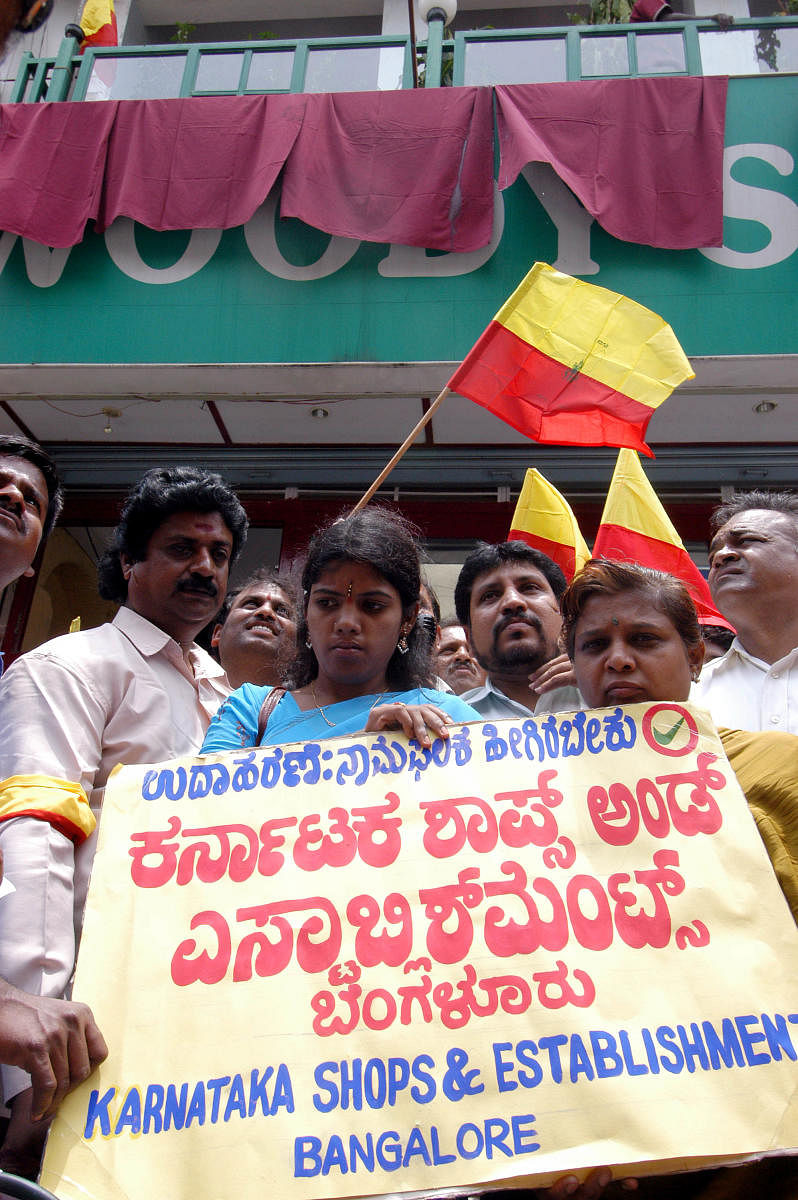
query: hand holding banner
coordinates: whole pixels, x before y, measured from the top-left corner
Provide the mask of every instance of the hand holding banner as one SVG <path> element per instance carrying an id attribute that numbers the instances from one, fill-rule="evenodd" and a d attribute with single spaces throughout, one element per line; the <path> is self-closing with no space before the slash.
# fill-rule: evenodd
<path id="1" fill-rule="evenodd" d="M 140 1200 L 157 1180 L 164 1194 L 204 1197 L 239 1196 L 303 1200 L 442 1188 L 467 1190 L 509 1180 L 545 1181 L 611 1163 L 617 1175 L 637 1175 L 798 1145 L 795 1075 L 798 1033 L 794 986 L 798 936 L 742 795 L 706 715 L 684 704 L 660 703 L 461 727 L 426 750 L 392 732 L 120 770 L 107 789 L 77 977 L 76 993 L 90 1002 L 110 1046 L 109 1060 L 63 1104 L 48 1145 L 42 1182 L 69 1200 Z"/>

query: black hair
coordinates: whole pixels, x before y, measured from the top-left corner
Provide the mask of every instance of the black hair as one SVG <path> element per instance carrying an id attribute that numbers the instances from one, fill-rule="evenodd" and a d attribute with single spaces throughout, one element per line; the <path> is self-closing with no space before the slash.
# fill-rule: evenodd
<path id="1" fill-rule="evenodd" d="M 419 600 L 420 580 L 419 554 L 415 528 L 400 515 L 378 507 L 369 507 L 357 513 L 337 519 L 315 533 L 309 545 L 302 577 L 304 608 L 297 627 L 298 655 L 290 669 L 290 686 L 295 689 L 305 686 L 318 676 L 318 664 L 314 651 L 306 645 L 308 634 L 306 615 L 310 590 L 327 567 L 335 563 L 349 561 L 368 566 L 384 577 L 399 593 L 404 616 L 408 620 Z M 429 678 L 429 649 L 420 630 L 414 624 L 407 636 L 408 651 L 404 654 L 395 649 L 386 667 L 386 682 L 390 689 L 399 691 L 426 685 Z"/>
<path id="2" fill-rule="evenodd" d="M 48 496 L 48 509 L 44 520 L 40 546 L 45 543 L 63 508 L 63 488 L 53 459 L 42 447 L 28 438 L 18 435 L 0 435 L 0 455 L 23 459 L 37 467 L 45 480 Z"/>
<path id="3" fill-rule="evenodd" d="M 577 573 L 565 592 L 562 602 L 563 622 L 561 640 L 573 662 L 577 624 L 588 602 L 596 596 L 613 596 L 631 592 L 641 593 L 651 605 L 669 619 L 689 652 L 702 645 L 702 636 L 694 603 L 685 584 L 673 575 L 637 564 L 605 559 L 591 559 Z"/>
<path id="4" fill-rule="evenodd" d="M 480 575 L 509 563 L 524 563 L 534 566 L 545 578 L 558 602 L 567 585 L 565 575 L 557 564 L 546 554 L 520 541 L 507 541 L 496 544 L 479 542 L 474 550 L 468 555 L 459 574 L 454 595 L 458 623 L 466 628 L 470 627 L 470 600 L 474 583 Z"/>
<path id="5" fill-rule="evenodd" d="M 796 532 L 796 540 L 798 540 L 798 494 L 787 491 L 768 492 L 760 490 L 734 493 L 731 499 L 714 510 L 710 518 L 710 526 L 714 533 L 734 517 L 751 510 L 768 510 L 790 517 Z"/>
<path id="6" fill-rule="evenodd" d="M 248 520 L 238 498 L 219 475 L 191 467 L 156 468 L 146 473 L 132 488 L 123 505 L 120 522 L 115 529 L 110 547 L 101 558 L 98 568 L 99 594 L 106 599 L 123 603 L 127 596 L 127 583 L 122 572 L 121 557 L 123 553 L 132 563 L 144 561 L 152 535 L 168 517 L 178 512 L 219 513 L 233 538 L 230 566 L 235 562 L 246 540 Z"/>
<path id="7" fill-rule="evenodd" d="M 731 630 L 723 626 L 708 624 L 701 622 L 700 627 L 702 636 L 705 642 L 709 641 L 715 643 L 722 648 L 724 653 L 730 648 L 735 635 Z"/>
<path id="8" fill-rule="evenodd" d="M 293 611 L 295 619 L 300 605 L 299 591 L 293 579 L 275 568 L 264 567 L 253 572 L 244 582 L 228 592 L 223 605 L 211 625 L 211 633 L 215 625 L 224 625 L 233 604 L 240 594 L 257 584 L 273 585 L 279 589 L 286 597 Z"/>
<path id="9" fill-rule="evenodd" d="M 440 604 L 436 593 L 425 576 L 421 576 L 420 590 L 425 590 L 429 598 L 432 612 L 435 618 L 436 625 L 440 625 L 441 613 Z"/>

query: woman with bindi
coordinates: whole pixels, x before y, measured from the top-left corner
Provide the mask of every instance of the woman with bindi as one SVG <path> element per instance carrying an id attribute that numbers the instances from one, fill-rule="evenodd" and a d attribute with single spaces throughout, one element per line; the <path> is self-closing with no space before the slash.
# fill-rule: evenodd
<path id="1" fill-rule="evenodd" d="M 684 584 L 673 576 L 636 565 L 606 560 L 592 560 L 577 574 L 563 596 L 563 640 L 574 665 L 577 684 L 587 706 L 596 708 L 652 701 L 688 701 L 692 682 L 697 679 L 704 656 L 703 638 L 694 605 Z M 755 820 L 783 892 L 798 924 L 798 736 L 786 733 L 720 729 L 718 734 Z"/>
<path id="2" fill-rule="evenodd" d="M 425 687 L 430 671 L 428 642 L 416 623 L 421 573 L 418 552 L 410 527 L 398 516 L 375 507 L 339 520 L 318 532 L 311 541 L 302 578 L 304 609 L 297 628 L 297 653 L 284 690 L 244 684 L 220 708 L 207 733 L 202 753 L 229 749 L 397 729 L 428 747 L 434 737 L 448 738 L 450 724 L 479 720 L 478 714 L 455 696 Z"/>

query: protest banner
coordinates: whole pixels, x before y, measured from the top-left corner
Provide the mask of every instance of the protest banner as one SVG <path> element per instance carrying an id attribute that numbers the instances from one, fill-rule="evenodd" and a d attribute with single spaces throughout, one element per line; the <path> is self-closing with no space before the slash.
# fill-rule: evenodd
<path id="1" fill-rule="evenodd" d="M 469 1190 L 530 1178 L 539 1183 L 606 1163 L 619 1177 L 798 1146 L 796 973 L 798 934 L 742 794 L 707 715 L 685 704 L 658 703 L 459 727 L 425 750 L 394 732 L 231 753 L 117 772 L 107 788 L 77 974 L 76 995 L 90 1002 L 111 1049 L 107 1062 L 63 1104 L 50 1136 L 41 1182 L 64 1198 L 146 1200 L 155 1180 L 161 1195 L 220 1198 L 306 1200 L 441 1188 Z"/>

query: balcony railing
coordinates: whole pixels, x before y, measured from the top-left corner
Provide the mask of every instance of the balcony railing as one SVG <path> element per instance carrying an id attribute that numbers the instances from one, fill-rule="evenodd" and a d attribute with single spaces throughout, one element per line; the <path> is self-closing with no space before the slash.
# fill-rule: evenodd
<path id="1" fill-rule="evenodd" d="M 413 87 L 412 50 L 408 37 L 366 37 L 354 39 L 309 39 L 258 42 L 89 48 L 80 56 L 75 37 L 66 36 L 57 57 L 35 59 L 30 53 L 21 62 L 11 101 L 133 99 L 278 93 L 392 90 Z M 798 72 L 798 17 L 738 20 L 731 29 L 723 30 L 710 20 L 627 25 L 554 27 L 517 30 L 481 30 L 458 33 L 433 60 L 444 65 L 434 79 L 424 73 L 425 44 L 419 46 L 422 86 L 547 82 L 605 78 L 675 75 L 749 75 Z"/>

